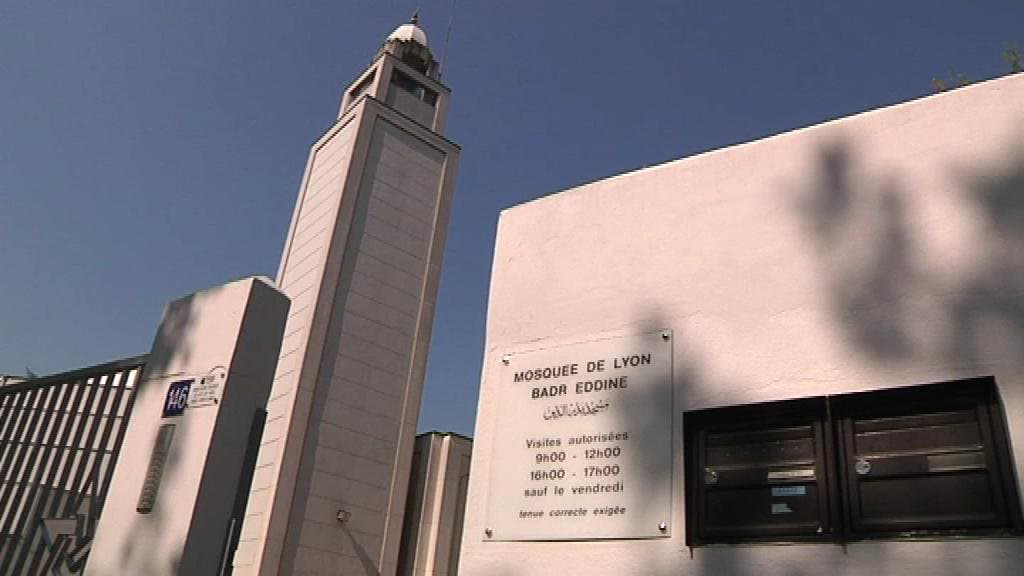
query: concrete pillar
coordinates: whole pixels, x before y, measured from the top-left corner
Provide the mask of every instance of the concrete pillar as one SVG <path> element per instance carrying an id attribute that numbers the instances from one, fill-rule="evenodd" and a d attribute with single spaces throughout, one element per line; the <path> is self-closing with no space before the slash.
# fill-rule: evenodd
<path id="1" fill-rule="evenodd" d="M 247 278 L 177 299 L 166 307 L 135 400 L 135 404 L 85 572 L 89 576 L 199 576 L 220 574 L 254 416 L 261 416 L 268 398 L 290 300 L 262 278 Z"/>

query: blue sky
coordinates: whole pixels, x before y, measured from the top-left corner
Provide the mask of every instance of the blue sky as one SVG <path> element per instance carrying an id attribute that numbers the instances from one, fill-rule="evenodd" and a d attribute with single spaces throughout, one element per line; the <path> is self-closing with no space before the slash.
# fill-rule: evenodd
<path id="1" fill-rule="evenodd" d="M 343 89 L 366 65 L 385 36 L 417 8 L 439 58 L 453 3 L 400 1 L 62 2 L 5 0 L 0 12 L 0 372 L 54 372 L 148 351 L 163 303 L 196 290 L 253 273 L 274 277 L 309 145 L 333 122 Z M 929 94 L 932 78 L 958 72 L 979 80 L 1007 72 L 1001 53 L 1012 42 L 1024 50 L 1024 2 L 1010 2 L 521 2 L 507 3 L 457 1 L 443 80 L 454 90 L 447 133 L 463 150 L 431 349 L 421 427 L 471 433 L 477 400 L 489 273 L 497 214 L 508 206 L 597 178 Z"/>

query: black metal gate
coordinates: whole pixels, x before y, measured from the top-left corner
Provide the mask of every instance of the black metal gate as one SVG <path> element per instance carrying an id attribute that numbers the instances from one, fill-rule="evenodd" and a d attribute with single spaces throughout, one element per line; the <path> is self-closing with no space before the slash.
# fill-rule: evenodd
<path id="1" fill-rule="evenodd" d="M 146 356 L 142 356 L 0 387 L 0 576 L 33 576 L 81 574 L 121 446 Z"/>

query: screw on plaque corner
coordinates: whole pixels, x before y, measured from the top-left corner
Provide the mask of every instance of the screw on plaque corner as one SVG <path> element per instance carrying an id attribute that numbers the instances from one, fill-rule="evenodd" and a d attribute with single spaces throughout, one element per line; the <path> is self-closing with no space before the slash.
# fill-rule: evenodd
<path id="1" fill-rule="evenodd" d="M 666 532 L 668 528 L 668 524 L 664 521 L 659 523 L 658 527 L 659 531 L 664 532 Z"/>
<path id="2" fill-rule="evenodd" d="M 670 340 L 671 334 L 668 330 L 666 330 L 661 332 L 661 337 L 663 341 L 667 341 Z"/>
<path id="3" fill-rule="evenodd" d="M 507 354 L 504 355 L 503 355 L 501 360 L 504 365 L 506 365 L 510 364 L 510 363 L 511 356 Z"/>
<path id="4" fill-rule="evenodd" d="M 485 528 L 484 532 L 485 534 L 488 538 L 492 537 L 493 533 L 492 529 L 488 528 Z"/>

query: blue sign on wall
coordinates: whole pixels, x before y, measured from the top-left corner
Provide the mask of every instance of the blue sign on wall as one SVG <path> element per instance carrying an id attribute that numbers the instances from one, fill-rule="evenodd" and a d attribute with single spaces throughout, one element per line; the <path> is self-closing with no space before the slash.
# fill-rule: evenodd
<path id="1" fill-rule="evenodd" d="M 178 416 L 182 414 L 187 404 L 190 390 L 195 379 L 189 379 L 172 382 L 168 390 L 163 410 L 163 417 Z"/>

